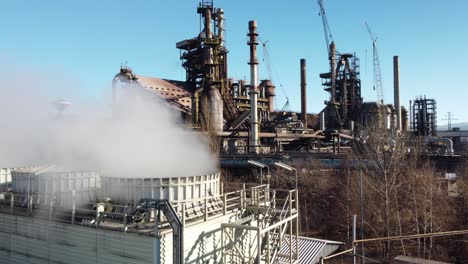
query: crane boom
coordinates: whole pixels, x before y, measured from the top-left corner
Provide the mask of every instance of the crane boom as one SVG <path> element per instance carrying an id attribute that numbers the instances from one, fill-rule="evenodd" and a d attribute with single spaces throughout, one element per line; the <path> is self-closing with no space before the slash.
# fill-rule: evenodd
<path id="1" fill-rule="evenodd" d="M 324 7 L 323 0 L 318 0 L 318 4 L 320 9 L 320 11 L 319 15 L 321 16 L 323 25 L 325 38 L 327 47 L 327 51 L 330 56 L 331 51 L 330 50 L 330 46 L 331 42 L 334 42 L 328 22 L 326 15 L 325 9 Z"/>
<path id="2" fill-rule="evenodd" d="M 372 32 L 371 28 L 370 27 L 366 21 L 366 27 L 371 39 L 373 48 L 373 59 L 374 89 L 377 94 L 377 103 L 384 104 L 384 98 L 382 80 L 382 76 L 379 57 L 378 53 L 377 44 L 377 39 Z"/>

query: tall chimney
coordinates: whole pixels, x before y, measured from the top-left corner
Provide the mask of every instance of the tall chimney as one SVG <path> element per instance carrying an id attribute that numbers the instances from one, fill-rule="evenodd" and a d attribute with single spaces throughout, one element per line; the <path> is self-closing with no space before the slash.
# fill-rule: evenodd
<path id="1" fill-rule="evenodd" d="M 257 53 L 256 46 L 258 45 L 257 38 L 258 34 L 256 21 L 249 21 L 249 32 L 248 36 L 250 37 L 248 44 L 250 47 L 250 62 L 249 62 L 251 74 L 250 95 L 250 126 L 251 124 L 250 151 L 252 153 L 259 153 L 259 125 L 257 109 L 258 108 L 257 103 L 258 95 L 259 93 L 257 88 L 258 76 L 258 68 Z"/>
<path id="2" fill-rule="evenodd" d="M 402 127 L 401 113 L 400 96 L 400 86 L 399 81 L 400 83 L 399 70 L 399 57 L 394 55 L 393 59 L 394 79 L 394 102 L 397 118 L 397 130 L 401 131 Z"/>
<path id="3" fill-rule="evenodd" d="M 304 128 L 307 129 L 307 95 L 306 86 L 307 88 L 306 79 L 306 60 L 301 58 L 300 62 L 300 66 L 301 84 L 301 111 L 302 121 L 304 125 Z"/>
<path id="4" fill-rule="evenodd" d="M 329 56 L 331 76 L 331 89 L 330 91 L 331 95 L 330 99 L 331 103 L 335 103 L 336 97 L 336 67 L 337 67 L 335 58 L 336 56 L 336 47 L 334 42 L 333 41 L 330 45 L 330 56 Z"/>

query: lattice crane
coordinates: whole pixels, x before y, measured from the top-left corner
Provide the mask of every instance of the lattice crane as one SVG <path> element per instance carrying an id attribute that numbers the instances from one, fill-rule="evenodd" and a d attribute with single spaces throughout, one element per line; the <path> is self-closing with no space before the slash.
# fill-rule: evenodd
<path id="1" fill-rule="evenodd" d="M 325 38 L 326 42 L 328 55 L 330 56 L 331 51 L 330 48 L 330 44 L 333 43 L 334 43 L 333 37 L 330 29 L 326 15 L 325 9 L 324 7 L 323 0 L 318 0 L 318 4 L 320 9 L 319 15 L 321 16 L 323 25 Z"/>
<path id="2" fill-rule="evenodd" d="M 373 48 L 373 63 L 374 85 L 373 89 L 376 91 L 377 95 L 377 102 L 383 105 L 384 103 L 384 98 L 382 80 L 382 76 L 379 57 L 378 53 L 377 44 L 377 39 L 373 34 L 370 27 L 366 21 L 366 27 L 368 31 L 372 42 Z"/>

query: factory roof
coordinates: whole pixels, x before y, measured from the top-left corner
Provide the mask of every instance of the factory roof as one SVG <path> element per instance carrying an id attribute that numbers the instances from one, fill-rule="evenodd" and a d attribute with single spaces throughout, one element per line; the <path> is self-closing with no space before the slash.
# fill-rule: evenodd
<path id="1" fill-rule="evenodd" d="M 299 236 L 298 238 L 299 258 L 299 264 L 305 264 L 318 263 L 322 257 L 325 257 L 331 254 L 339 248 L 343 243 L 341 242 L 326 240 L 312 238 Z M 288 255 L 290 251 L 289 250 L 289 236 L 285 235 L 280 252 L 280 254 Z M 294 253 L 295 247 L 295 239 L 292 239 L 292 247 Z M 283 262 L 287 262 L 287 259 L 280 257 L 279 259 L 280 263 Z"/>
<path id="2" fill-rule="evenodd" d="M 137 82 L 143 87 L 150 91 L 154 92 L 161 97 L 170 103 L 172 107 L 186 113 L 191 113 L 192 102 L 191 101 L 192 90 L 190 86 L 185 82 L 173 80 L 157 78 L 137 75 Z"/>

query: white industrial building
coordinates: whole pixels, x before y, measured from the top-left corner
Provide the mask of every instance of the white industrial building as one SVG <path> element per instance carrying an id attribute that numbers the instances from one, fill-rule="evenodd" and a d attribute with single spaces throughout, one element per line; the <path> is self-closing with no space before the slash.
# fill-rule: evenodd
<path id="1" fill-rule="evenodd" d="M 271 190 L 268 185 L 252 185 L 222 186 L 220 173 L 199 176 L 156 178 L 114 178 L 98 172 L 78 172 L 62 171 L 55 169 L 21 170 L 12 173 L 12 192 L 6 193 L 0 201 L 0 263 L 196 263 L 317 263 L 322 256 L 328 255 L 337 250 L 342 243 L 299 237 L 297 190 Z"/>

